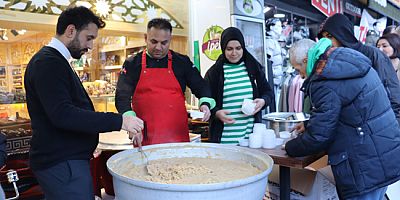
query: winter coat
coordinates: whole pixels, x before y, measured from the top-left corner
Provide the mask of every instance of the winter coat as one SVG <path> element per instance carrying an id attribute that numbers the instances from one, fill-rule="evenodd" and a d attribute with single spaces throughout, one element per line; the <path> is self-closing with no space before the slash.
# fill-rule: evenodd
<path id="1" fill-rule="evenodd" d="M 224 125 L 219 119 L 214 116 L 217 111 L 222 109 L 223 99 L 224 75 L 223 67 L 225 59 L 222 54 L 216 62 L 207 72 L 205 76 L 205 79 L 209 84 L 211 91 L 212 98 L 216 100 L 216 105 L 212 112 L 210 120 L 209 131 L 209 142 L 220 143 L 223 129 Z M 253 99 L 257 98 L 261 98 L 265 100 L 265 105 L 263 109 L 269 105 L 273 102 L 274 96 L 273 92 L 266 79 L 265 74 L 262 70 L 262 66 L 255 59 L 250 53 L 244 52 L 244 58 L 245 65 L 248 73 L 253 90 Z M 262 119 L 261 118 L 261 111 L 255 114 L 255 119 L 254 123 L 260 123 Z"/>
<path id="2" fill-rule="evenodd" d="M 391 106 L 395 114 L 398 121 L 400 122 L 400 87 L 398 78 L 390 60 L 385 54 L 375 47 L 365 45 L 360 42 L 355 38 L 354 33 L 354 26 L 350 20 L 346 16 L 342 14 L 335 14 L 327 19 L 324 24 L 320 33 L 326 31 L 330 34 L 335 38 L 345 47 L 351 48 L 363 54 L 370 59 L 372 63 L 372 67 L 376 70 L 386 90 L 388 96 L 390 100 Z"/>
<path id="3" fill-rule="evenodd" d="M 328 152 L 328 159 L 333 172 L 339 194 L 345 199 L 367 193 L 395 182 L 400 179 L 400 131 L 385 90 L 376 71 L 371 66 L 371 61 L 361 53 L 348 48 L 336 48 L 328 57 L 325 53 L 326 64 L 321 64 L 321 69 L 318 64 L 311 75 L 303 85 L 306 93 L 310 98 L 312 106 L 311 116 L 306 128 L 306 132 L 298 137 L 286 143 L 286 150 L 288 155 L 298 157 L 317 153 L 323 151 Z"/>

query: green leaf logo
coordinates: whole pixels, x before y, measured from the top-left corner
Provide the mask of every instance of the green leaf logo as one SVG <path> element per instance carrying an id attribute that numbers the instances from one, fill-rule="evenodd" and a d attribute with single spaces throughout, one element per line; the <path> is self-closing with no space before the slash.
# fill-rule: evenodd
<path id="1" fill-rule="evenodd" d="M 215 25 L 216 26 L 211 26 L 211 27 L 207 29 L 203 37 L 202 46 L 202 52 L 211 60 L 215 61 L 222 53 L 220 45 L 220 38 L 222 33 L 224 29 L 222 27 Z"/>

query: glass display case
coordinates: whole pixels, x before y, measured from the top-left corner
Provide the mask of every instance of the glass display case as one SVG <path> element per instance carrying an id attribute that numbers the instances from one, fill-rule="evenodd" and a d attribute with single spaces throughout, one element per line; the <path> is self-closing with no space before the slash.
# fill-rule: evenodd
<path id="1" fill-rule="evenodd" d="M 92 101 L 95 108 L 95 111 L 100 112 L 113 112 L 117 113 L 117 110 L 115 106 L 115 99 L 114 95 L 102 95 L 100 96 L 92 96 L 90 97 Z"/>

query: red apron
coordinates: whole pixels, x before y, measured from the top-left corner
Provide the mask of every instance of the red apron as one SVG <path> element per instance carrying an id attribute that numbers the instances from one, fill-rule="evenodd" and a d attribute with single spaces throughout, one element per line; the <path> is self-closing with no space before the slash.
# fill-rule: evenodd
<path id="1" fill-rule="evenodd" d="M 144 120 L 147 131 L 143 132 L 144 139 L 143 140 L 142 145 L 177 142 L 189 142 L 188 120 L 184 96 L 180 86 L 173 72 L 172 65 L 172 55 L 170 51 L 168 53 L 168 68 L 147 68 L 146 55 L 146 50 L 144 50 L 142 56 L 142 67 L 140 77 L 132 98 L 132 107 L 138 117 Z"/>

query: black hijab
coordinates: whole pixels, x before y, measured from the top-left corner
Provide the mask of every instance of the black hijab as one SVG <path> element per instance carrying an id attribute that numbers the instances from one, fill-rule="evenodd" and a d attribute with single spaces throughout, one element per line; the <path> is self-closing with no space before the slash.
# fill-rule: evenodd
<path id="1" fill-rule="evenodd" d="M 244 38 L 240 30 L 234 27 L 229 27 L 222 32 L 221 37 L 221 47 L 223 54 L 229 41 L 233 40 L 237 40 L 240 44 L 243 49 L 245 49 L 245 45 Z"/>
<path id="2" fill-rule="evenodd" d="M 221 66 L 225 63 L 238 64 L 244 61 L 247 64 L 252 63 L 257 61 L 247 50 L 245 46 L 245 43 L 243 35 L 239 29 L 235 27 L 229 27 L 223 31 L 221 35 L 221 47 L 222 53 L 219 57 L 216 62 L 217 65 L 221 65 Z M 231 63 L 225 56 L 225 50 L 229 41 L 231 41 L 232 40 L 237 40 L 240 44 L 243 50 L 243 54 L 241 59 L 236 63 Z"/>

